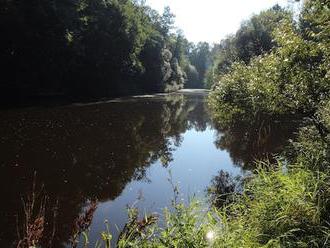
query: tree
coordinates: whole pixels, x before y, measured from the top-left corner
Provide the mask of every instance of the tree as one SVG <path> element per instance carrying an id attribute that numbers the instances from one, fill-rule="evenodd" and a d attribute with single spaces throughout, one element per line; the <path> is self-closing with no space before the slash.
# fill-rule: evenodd
<path id="1" fill-rule="evenodd" d="M 206 72 L 210 62 L 209 60 L 210 56 L 210 47 L 208 43 L 206 42 L 199 42 L 192 50 L 189 55 L 189 58 L 191 63 L 196 69 L 199 75 L 198 79 L 200 84 L 196 87 L 200 88 L 204 88 L 204 81 L 206 74 Z"/>
<path id="2" fill-rule="evenodd" d="M 252 16 L 249 20 L 245 21 L 235 35 L 230 36 L 220 42 L 213 53 L 217 54 L 212 59 L 212 66 L 210 66 L 207 75 L 208 80 L 207 85 L 210 87 L 224 75 L 229 72 L 234 62 L 242 61 L 246 64 L 249 64 L 252 58 L 268 53 L 277 46 L 276 42 L 274 40 L 273 33 L 280 22 L 286 19 L 291 19 L 291 13 L 277 5 L 276 5 L 269 9 L 270 10 L 263 11 L 257 15 Z"/>
<path id="3" fill-rule="evenodd" d="M 163 13 L 160 20 L 161 21 L 160 25 L 161 29 L 161 33 L 166 37 L 170 32 L 173 28 L 175 15 L 172 13 L 169 6 L 166 6 L 164 9 Z"/>
<path id="4" fill-rule="evenodd" d="M 174 22 L 174 16 L 168 7 L 164 10 L 163 15 L 159 15 L 156 11 L 145 5 L 145 1 L 121 0 L 75 0 L 33 1 L 27 2 L 9 0 L 0 2 L 1 13 L 0 18 L 0 30 L 2 34 L 1 44 L 1 65 L 4 72 L 0 84 L 1 100 L 14 102 L 21 98 L 25 102 L 41 96 L 47 97 L 51 96 L 71 99 L 94 98 L 149 92 L 162 91 L 174 82 L 178 82 L 174 90 L 183 86 L 183 76 L 181 68 L 184 62 L 179 42 L 185 42 L 183 37 L 171 33 Z M 172 53 L 169 61 L 162 55 Z"/>

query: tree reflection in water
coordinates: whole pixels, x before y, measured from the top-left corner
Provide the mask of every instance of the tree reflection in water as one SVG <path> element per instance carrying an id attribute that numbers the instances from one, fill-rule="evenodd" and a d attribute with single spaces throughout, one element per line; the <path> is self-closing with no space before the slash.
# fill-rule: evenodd
<path id="1" fill-rule="evenodd" d="M 250 171 L 254 169 L 255 161 L 267 159 L 274 162 L 276 158 L 282 152 L 283 146 L 288 145 L 288 140 L 294 137 L 298 129 L 302 122 L 302 118 L 290 118 L 282 117 L 277 119 L 273 119 L 266 116 L 257 116 L 254 121 L 244 121 L 244 119 L 236 120 L 229 126 L 222 123 L 217 123 L 217 135 L 215 144 L 219 149 L 228 151 L 234 164 L 241 167 L 245 171 Z M 247 177 L 235 177 L 226 171 L 220 170 L 217 175 L 212 178 L 210 185 L 207 189 L 207 193 L 211 204 L 217 207 L 221 207 L 232 202 L 236 194 L 241 192 L 244 181 L 250 179 Z"/>
<path id="2" fill-rule="evenodd" d="M 101 201 L 112 200 L 119 196 L 127 184 L 133 180 L 147 180 L 146 171 L 155 161 L 160 160 L 163 166 L 168 166 L 172 159 L 172 153 L 182 142 L 182 133 L 189 129 L 205 130 L 209 121 L 204 106 L 203 95 L 186 96 L 181 94 L 172 94 L 165 96 L 156 96 L 149 98 L 131 98 L 108 103 L 50 108 L 35 108 L 4 111 L 0 112 L 0 148 L 1 152 L 0 161 L 0 192 L 3 199 L 0 209 L 1 220 L 0 227 L 0 243 L 5 247 L 10 247 L 13 240 L 17 240 L 15 215 L 21 211 L 21 196 L 25 195 L 30 187 L 34 173 L 37 172 L 37 183 L 43 184 L 48 196 L 46 219 L 50 219 L 53 215 L 52 208 L 58 200 L 58 214 L 56 222 L 56 234 L 53 241 L 52 247 L 64 247 L 64 242 L 68 242 L 75 220 L 90 199 L 97 199 Z M 46 222 L 45 229 L 45 237 L 51 235 L 52 229 Z"/>
<path id="3" fill-rule="evenodd" d="M 64 247 L 64 243 L 69 242 L 75 221 L 90 200 L 97 199 L 101 202 L 113 200 L 121 195 L 126 185 L 135 180 L 143 180 L 148 182 L 147 173 L 149 167 L 158 160 L 166 167 L 173 161 L 173 153 L 183 142 L 183 133 L 191 129 L 203 131 L 212 125 L 204 104 L 204 94 L 171 94 L 137 98 L 129 98 L 98 104 L 67 106 L 51 108 L 35 108 L 0 111 L 0 192 L 3 200 L 0 206 L 0 243 L 5 247 L 9 247 L 17 239 L 15 215 L 22 210 L 21 197 L 26 195 L 32 183 L 34 173 L 37 172 L 37 183 L 43 184 L 48 196 L 46 216 L 47 220 L 52 219 L 54 206 L 58 206 L 53 247 Z M 246 169 L 252 160 L 279 151 L 279 149 L 296 128 L 291 121 L 276 122 L 263 118 L 261 123 L 243 123 L 226 129 L 220 128 L 215 142 L 217 147 L 228 151 L 234 163 Z M 45 237 L 53 234 L 52 221 L 45 222 Z M 219 176 L 219 179 L 227 177 Z"/>
<path id="4" fill-rule="evenodd" d="M 250 122 L 242 120 L 236 120 L 232 126 L 221 127 L 221 123 L 217 125 L 218 132 L 215 144 L 219 149 L 228 151 L 232 159 L 233 163 L 241 167 L 245 170 L 250 170 L 254 168 L 254 161 L 265 159 L 274 160 L 275 156 L 280 154 L 284 145 L 288 145 L 288 140 L 294 137 L 301 123 L 301 118 L 289 118 L 283 117 L 276 119 L 265 116 L 258 116 L 254 121 Z"/>

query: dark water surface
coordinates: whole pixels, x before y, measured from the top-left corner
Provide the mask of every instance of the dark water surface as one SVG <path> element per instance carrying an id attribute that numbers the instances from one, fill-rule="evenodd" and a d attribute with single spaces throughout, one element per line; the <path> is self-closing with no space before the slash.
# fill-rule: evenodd
<path id="1" fill-rule="evenodd" d="M 21 213 L 22 209 L 21 197 L 27 195 L 31 190 L 34 180 L 37 192 L 43 184 L 43 190 L 48 196 L 46 207 L 46 216 L 52 220 L 55 206 L 57 215 L 55 225 L 49 220 L 45 232 L 48 237 L 53 237 L 52 247 L 64 247 L 69 240 L 74 221 L 91 199 L 99 199 L 98 207 L 94 215 L 90 233 L 91 241 L 95 241 L 99 236 L 100 231 L 104 229 L 104 220 L 107 219 L 114 234 L 118 234 L 116 227 L 122 228 L 127 218 L 126 206 L 134 204 L 143 212 L 161 212 L 162 208 L 169 205 L 173 196 L 173 191 L 168 179 L 170 170 L 174 183 L 178 183 L 181 193 L 180 197 L 185 201 L 194 194 L 203 198 L 206 189 L 221 169 L 235 175 L 243 174 L 246 165 L 255 159 L 278 151 L 294 130 L 293 125 L 276 123 L 272 126 L 237 128 L 230 130 L 216 130 L 210 119 L 205 102 L 206 93 L 202 91 L 190 92 L 119 99 L 104 103 L 47 108 L 31 108 L 0 111 L 0 190 L 2 198 L 0 206 L 0 244 L 9 247 L 16 238 L 16 215 Z"/>

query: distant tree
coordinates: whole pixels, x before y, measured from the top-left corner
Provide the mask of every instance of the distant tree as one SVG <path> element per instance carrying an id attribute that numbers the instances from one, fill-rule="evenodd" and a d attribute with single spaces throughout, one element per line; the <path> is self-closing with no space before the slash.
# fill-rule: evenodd
<path id="1" fill-rule="evenodd" d="M 189 46 L 188 53 L 189 65 L 187 65 L 186 70 L 187 76 L 188 74 L 186 86 L 188 88 L 204 88 L 204 84 L 206 73 L 207 70 L 210 63 L 210 59 L 211 53 L 209 44 L 206 42 L 200 42 L 196 45 L 188 44 Z M 196 76 L 196 72 L 197 74 L 197 79 Z"/>
<path id="2" fill-rule="evenodd" d="M 175 16 L 171 11 L 170 7 L 168 6 L 167 5 L 164 9 L 163 13 L 161 17 L 161 24 L 162 34 L 166 37 L 173 28 L 175 17 Z"/>

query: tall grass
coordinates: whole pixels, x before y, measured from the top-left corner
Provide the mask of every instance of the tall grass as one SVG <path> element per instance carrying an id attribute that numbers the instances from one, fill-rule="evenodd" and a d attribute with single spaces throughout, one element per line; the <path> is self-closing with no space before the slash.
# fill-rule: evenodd
<path id="1" fill-rule="evenodd" d="M 180 203 L 174 207 L 174 212 L 165 211 L 165 223 L 164 227 L 156 226 L 151 227 L 152 236 L 130 240 L 125 240 L 125 245 L 120 247 L 191 247 L 195 248 L 204 247 L 245 247 L 249 248 L 260 247 L 329 247 L 330 228 L 328 223 L 322 217 L 329 209 L 325 207 L 324 201 L 329 195 L 329 176 L 320 172 L 316 173 L 306 168 L 301 164 L 291 165 L 284 165 L 279 162 L 276 167 L 267 163 L 259 163 L 259 167 L 255 172 L 255 176 L 247 183 L 242 194 L 237 195 L 234 202 L 219 209 L 214 209 L 203 210 L 198 202 L 192 201 L 187 207 Z M 121 240 L 118 244 L 124 244 Z"/>

